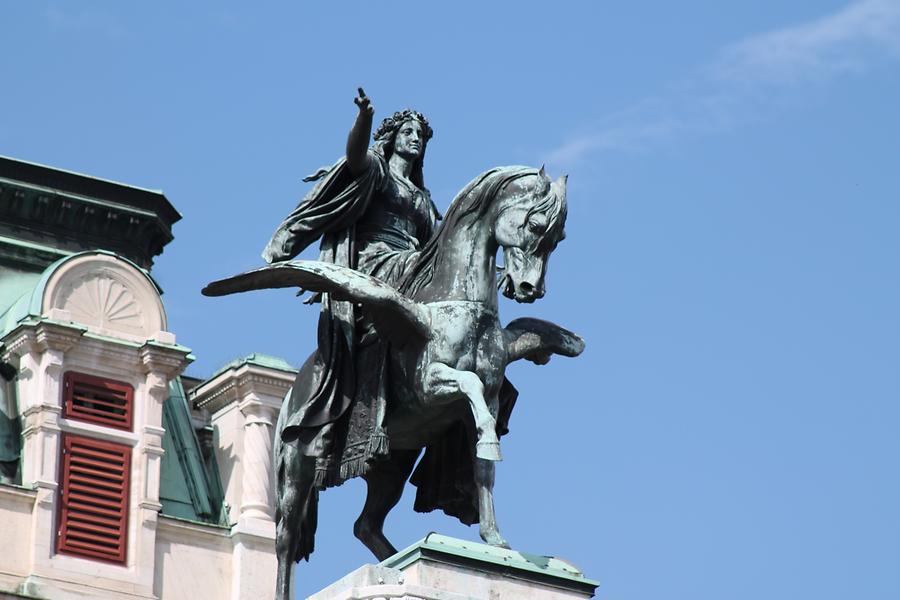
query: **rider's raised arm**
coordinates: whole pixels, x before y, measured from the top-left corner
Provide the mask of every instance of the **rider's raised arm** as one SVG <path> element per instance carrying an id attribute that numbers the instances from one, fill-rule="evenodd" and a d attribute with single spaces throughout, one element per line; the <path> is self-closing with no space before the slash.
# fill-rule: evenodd
<path id="1" fill-rule="evenodd" d="M 359 95 L 353 100 L 359 109 L 356 119 L 348 137 L 346 149 L 346 163 L 351 173 L 355 176 L 362 174 L 367 168 L 367 157 L 368 141 L 371 135 L 374 110 L 369 99 L 362 88 L 358 88 Z"/>

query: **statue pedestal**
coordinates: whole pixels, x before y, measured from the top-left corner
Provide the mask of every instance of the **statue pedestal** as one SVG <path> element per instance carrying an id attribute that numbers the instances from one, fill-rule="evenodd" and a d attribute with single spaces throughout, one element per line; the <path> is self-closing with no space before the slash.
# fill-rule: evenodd
<path id="1" fill-rule="evenodd" d="M 424 539 L 377 565 L 365 565 L 312 596 L 307 600 L 381 600 L 394 599 L 439 600 L 567 600 L 592 598 L 598 583 L 584 577 L 578 569 L 561 559 L 527 554 L 431 533 Z"/>

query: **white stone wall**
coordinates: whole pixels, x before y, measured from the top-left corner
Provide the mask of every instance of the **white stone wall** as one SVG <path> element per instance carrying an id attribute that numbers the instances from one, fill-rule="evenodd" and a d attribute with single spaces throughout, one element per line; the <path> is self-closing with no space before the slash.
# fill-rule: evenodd
<path id="1" fill-rule="evenodd" d="M 215 456 L 220 469 L 220 478 L 222 482 L 228 513 L 229 523 L 236 523 L 240 515 L 240 511 L 242 467 L 241 458 L 244 454 L 243 439 L 243 418 L 236 402 L 225 405 L 210 416 L 213 427 L 213 435 Z"/>
<path id="2" fill-rule="evenodd" d="M 201 598 L 229 598 L 233 571 L 232 566 L 233 546 L 229 530 L 179 521 L 162 516 L 158 522 L 155 555 L 156 567 L 153 590 L 158 597 L 165 600 L 197 600 Z"/>
<path id="3" fill-rule="evenodd" d="M 206 387 L 207 412 L 215 431 L 216 450 L 233 527 L 216 527 L 160 516 L 160 464 L 163 454 L 162 406 L 168 395 L 168 384 L 190 361 L 189 350 L 175 344 L 175 335 L 169 332 L 158 290 L 145 274 L 126 261 L 106 253 L 85 253 L 66 260 L 56 269 L 42 289 L 39 314 L 24 321 L 4 337 L 4 359 L 17 367 L 19 412 L 23 419 L 23 487 L 0 485 L 0 537 L 7 546 L 0 550 L 0 592 L 19 592 L 53 600 L 218 599 L 268 598 L 274 596 L 276 564 L 274 554 L 273 489 L 271 461 L 273 430 L 282 396 L 293 381 L 293 373 L 251 366 L 228 372 Z M 119 565 L 55 553 L 61 436 L 67 432 L 126 445 L 132 448 L 127 563 Z M 62 417 L 63 376 L 69 370 L 127 383 L 134 388 L 133 431 L 123 431 Z"/>
<path id="4" fill-rule="evenodd" d="M 3 548 L 0 554 L 3 558 L 0 562 L 0 589 L 13 589 L 28 574 L 30 565 L 30 549 L 32 542 L 32 515 L 37 496 L 37 492 L 12 486 L 0 485 L 0 523 L 2 523 L 2 532 Z"/>

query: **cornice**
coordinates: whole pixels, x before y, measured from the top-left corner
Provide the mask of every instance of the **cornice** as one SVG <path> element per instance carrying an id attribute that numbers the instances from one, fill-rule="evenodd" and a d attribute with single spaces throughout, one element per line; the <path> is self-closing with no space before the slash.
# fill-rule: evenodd
<path id="1" fill-rule="evenodd" d="M 109 362 L 136 365 L 140 365 L 144 373 L 155 373 L 168 380 L 179 374 L 193 359 L 189 349 L 176 344 L 165 344 L 150 340 L 141 345 L 132 341 L 88 333 L 85 327 L 72 323 L 66 323 L 45 319 L 31 319 L 20 324 L 3 338 L 4 352 L 6 356 L 19 357 L 24 354 L 33 352 L 39 354 L 49 350 L 56 350 L 64 353 L 76 350 L 89 354 L 94 358 Z"/>
<path id="2" fill-rule="evenodd" d="M 167 379 L 171 379 L 183 371 L 193 359 L 189 349 L 176 345 L 166 345 L 151 340 L 145 343 L 139 350 L 139 357 L 145 372 L 150 373 L 159 373 Z"/>
<path id="3" fill-rule="evenodd" d="M 249 364 L 243 364 L 236 368 L 226 370 L 213 378 L 199 385 L 191 391 L 190 397 L 196 407 L 211 412 L 216 412 L 231 402 L 242 402 L 249 396 L 254 396 L 258 402 L 275 407 L 280 407 L 282 399 L 293 384 L 296 374 L 276 369 Z"/>
<path id="4" fill-rule="evenodd" d="M 3 338 L 6 354 L 18 357 L 29 352 L 42 353 L 48 350 L 68 351 L 87 331 L 84 327 L 70 323 L 64 323 L 47 320 L 30 320 L 19 324 Z"/>
<path id="5" fill-rule="evenodd" d="M 173 239 L 171 224 L 153 211 L 21 181 L 0 177 L 0 223 L 15 227 L 23 239 L 46 243 L 51 239 L 54 247 L 68 252 L 103 247 L 126 256 L 144 268 L 151 268 L 154 257 L 162 253 L 163 247 Z M 41 260 L 45 257 L 27 256 L 30 261 Z"/>

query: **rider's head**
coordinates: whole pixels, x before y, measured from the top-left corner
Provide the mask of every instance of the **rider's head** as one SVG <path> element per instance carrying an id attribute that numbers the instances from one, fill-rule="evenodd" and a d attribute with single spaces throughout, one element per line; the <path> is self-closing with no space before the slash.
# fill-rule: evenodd
<path id="1" fill-rule="evenodd" d="M 403 111 L 399 111 L 384 119 L 374 134 L 375 145 L 373 149 L 389 160 L 396 150 L 414 159 L 414 166 L 411 175 L 411 180 L 420 187 L 424 187 L 422 170 L 427 144 L 433 135 L 433 131 L 424 115 L 416 111 L 408 109 Z"/>

